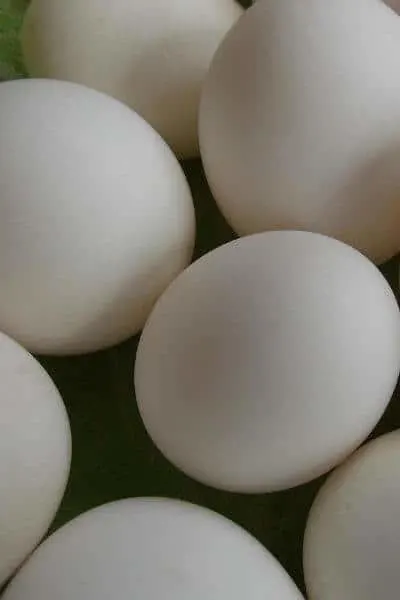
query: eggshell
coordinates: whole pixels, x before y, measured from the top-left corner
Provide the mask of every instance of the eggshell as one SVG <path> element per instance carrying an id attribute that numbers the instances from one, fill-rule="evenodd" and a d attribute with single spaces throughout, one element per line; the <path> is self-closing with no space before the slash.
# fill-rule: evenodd
<path id="1" fill-rule="evenodd" d="M 250 8 L 227 35 L 216 53 L 206 80 L 200 108 L 200 146 L 207 177 L 218 204 L 230 224 L 241 235 L 276 229 L 309 230 L 329 235 L 353 245 L 379 264 L 400 251 L 400 18 L 382 0 L 302 0 L 261 0 Z"/>
<path id="2" fill-rule="evenodd" d="M 33 352 L 60 354 L 88 352 L 110 346 L 136 333 L 142 326 L 156 299 L 175 276 L 190 262 L 195 234 L 194 210 L 190 190 L 179 163 L 163 140 L 142 118 L 121 103 L 103 94 L 73 83 L 44 80 L 27 80 L 0 83 L 0 328 Z"/>
<path id="3" fill-rule="evenodd" d="M 53 382 L 37 361 L 19 345 L 0 332 L 0 587 L 34 548 L 46 532 L 55 514 L 64 492 L 70 468 L 71 442 L 68 418 L 61 398 Z"/>
<path id="4" fill-rule="evenodd" d="M 310 600 L 336 600 L 340 599 L 363 600 L 391 600 L 399 596 L 400 582 L 399 562 L 400 544 L 400 432 L 396 431 L 378 438 L 364 446 L 330 477 L 315 500 L 307 526 L 304 545 L 304 568 Z"/>
<path id="5" fill-rule="evenodd" d="M 33 0 L 29 6 L 22 31 L 22 44 L 28 71 L 34 76 L 68 80 L 83 84 L 113 96 L 129 105 L 145 118 L 167 141 L 177 154 L 186 158 L 198 155 L 197 117 L 201 87 L 215 51 L 223 37 L 244 11 L 236 0 L 111 0 Z"/>
<path id="6" fill-rule="evenodd" d="M 139 498 L 121 501 L 102 506 L 79 517 L 57 532 L 42 545 L 18 575 L 4 596 L 4 600 L 124 600 L 129 598 L 152 600 L 242 600 L 246 598 L 253 600 L 300 600 L 302 596 L 286 573 L 269 552 L 245 531 L 228 520 L 208 510 L 182 502 L 164 499 Z"/>
<path id="7" fill-rule="evenodd" d="M 263 492 L 292 487 L 322 474 L 342 460 L 364 440 L 379 420 L 391 397 L 398 375 L 400 363 L 400 320 L 398 307 L 391 289 L 377 268 L 358 252 L 338 241 L 316 234 L 301 232 L 269 232 L 239 239 L 223 246 L 200 259 L 178 277 L 159 300 L 144 329 L 136 357 L 135 380 L 138 406 L 148 432 L 158 447 L 172 463 L 194 478 L 221 489 L 244 492 Z"/>

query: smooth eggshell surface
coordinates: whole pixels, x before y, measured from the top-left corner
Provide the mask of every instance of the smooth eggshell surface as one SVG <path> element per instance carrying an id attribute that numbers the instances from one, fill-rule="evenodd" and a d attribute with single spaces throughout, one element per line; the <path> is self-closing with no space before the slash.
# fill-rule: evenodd
<path id="1" fill-rule="evenodd" d="M 400 581 L 399 563 L 400 547 L 400 432 L 396 431 L 376 439 L 363 447 L 329 478 L 317 497 L 311 511 L 306 531 L 304 546 L 304 569 L 310 600 L 336 600 L 340 599 L 363 600 L 392 600 L 399 597 Z"/>
<path id="2" fill-rule="evenodd" d="M 0 333 L 0 587 L 34 548 L 46 532 L 56 512 L 63 495 L 69 473 L 71 449 L 69 422 L 61 397 L 49 376 L 34 358 L 13 340 Z"/>
<path id="3" fill-rule="evenodd" d="M 40 547 L 21 571 L 5 594 L 4 600 L 124 600 L 132 598 L 147 600 L 203 600 L 207 599 L 230 600 L 302 600 L 302 596 L 286 573 L 272 555 L 245 531 L 228 520 L 208 510 L 182 502 L 163 499 L 144 499 L 140 498 L 121 501 L 102 506 L 79 517 L 57 532 Z"/>
<path id="4" fill-rule="evenodd" d="M 121 103 L 103 94 L 77 84 L 46 80 L 26 80 L 0 83 L 0 328 L 32 351 L 40 353 L 63 354 L 88 352 L 110 346 L 136 333 L 142 326 L 156 299 L 170 282 L 191 260 L 195 231 L 194 210 L 190 190 L 179 163 L 163 140 L 142 118 Z"/>
<path id="5" fill-rule="evenodd" d="M 214 53 L 223 37 L 244 11 L 235 0 L 152 0 L 33 0 L 29 6 L 22 31 L 22 44 L 29 73 L 34 76 L 68 80 L 84 84 L 115 97 L 135 109 L 160 133 L 179 156 L 187 158 L 198 155 L 197 119 L 201 87 Z"/>
<path id="6" fill-rule="evenodd" d="M 316 234 L 301 232 L 270 232 L 242 238 L 220 247 L 197 261 L 178 277 L 159 300 L 144 329 L 136 358 L 135 381 L 138 406 L 147 430 L 157 446 L 171 462 L 196 479 L 216 487 L 233 491 L 262 492 L 292 487 L 322 474 L 342 460 L 364 440 L 379 420 L 390 399 L 396 383 L 400 364 L 400 319 L 398 306 L 389 285 L 375 266 L 359 253 L 341 242 Z"/>
<path id="7" fill-rule="evenodd" d="M 314 231 L 340 239 L 359 249 L 378 264 L 400 251 L 400 32 L 400 17 L 380 0 L 302 0 L 261 0 L 251 7 L 227 35 L 216 53 L 204 87 L 200 108 L 199 132 L 201 152 L 208 180 L 217 202 L 228 221 L 240 235 L 275 229 L 296 229 Z"/>

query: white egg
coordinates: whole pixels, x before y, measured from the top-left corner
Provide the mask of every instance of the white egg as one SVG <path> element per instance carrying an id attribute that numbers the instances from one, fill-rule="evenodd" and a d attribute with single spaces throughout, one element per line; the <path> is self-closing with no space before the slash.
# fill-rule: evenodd
<path id="1" fill-rule="evenodd" d="M 190 262 L 195 236 L 194 210 L 190 190 L 179 163 L 163 140 L 143 119 L 120 102 L 100 93 L 76 84 L 46 80 L 26 80 L 0 83 L 0 328 L 34 352 L 59 354 L 88 352 L 115 344 L 135 333 L 141 328 L 155 300 L 175 276 Z"/>
<path id="2" fill-rule="evenodd" d="M 68 418 L 61 398 L 53 382 L 37 361 L 25 349 L 0 332 L 0 587 L 34 548 L 46 532 L 55 514 L 63 495 L 68 477 L 71 457 L 71 442 Z"/>
<path id="3" fill-rule="evenodd" d="M 69 80 L 86 85 L 115 97 L 135 109 L 162 135 L 178 155 L 188 158 L 198 154 L 197 118 L 201 87 L 214 53 L 223 37 L 244 11 L 236 0 L 112 0 L 33 0 L 28 9 L 22 32 L 22 42 L 25 60 L 29 71 L 33 76 Z"/>
<path id="4" fill-rule="evenodd" d="M 200 259 L 178 277 L 159 300 L 144 329 L 137 353 L 135 379 L 138 406 L 147 430 L 157 446 L 169 460 L 189 475 L 207 484 L 230 491 L 253 492 L 272 491 L 298 485 L 327 471 L 343 459 L 364 440 L 379 420 L 391 397 L 400 368 L 400 315 L 393 292 L 376 267 L 358 252 L 338 241 L 316 234 L 301 232 L 269 232 L 239 239 L 223 246 Z"/>
<path id="5" fill-rule="evenodd" d="M 227 35 L 216 54 L 206 81 L 200 107 L 200 146 L 207 177 L 217 202 L 228 221 L 240 235 L 275 229 L 295 229 L 315 231 L 335 237 L 352 245 L 380 264 L 400 250 L 400 42 L 400 18 L 380 0 L 302 0 L 262 0 L 251 7 Z"/>
<path id="6" fill-rule="evenodd" d="M 340 599 L 363 600 L 392 600 L 399 597 L 400 581 L 399 561 L 400 547 L 400 432 L 396 431 L 378 438 L 364 446 L 330 477 L 318 495 L 312 508 L 307 526 L 304 544 L 304 569 L 310 600 L 336 600 Z"/>
<path id="7" fill-rule="evenodd" d="M 245 531 L 227 519 L 213 512 L 184 502 L 154 498 L 139 498 L 115 502 L 93 510 L 77 518 L 50 537 L 36 552 L 21 571 L 4 595 L 4 600 L 123 600 L 130 598 L 144 600 L 242 600 L 246 598 L 253 600 L 302 600 L 302 596 L 290 578 L 273 556 Z"/>

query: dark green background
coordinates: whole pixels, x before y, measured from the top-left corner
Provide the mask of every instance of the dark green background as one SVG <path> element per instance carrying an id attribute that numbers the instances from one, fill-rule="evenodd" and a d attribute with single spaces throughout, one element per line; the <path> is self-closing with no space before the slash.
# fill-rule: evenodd
<path id="1" fill-rule="evenodd" d="M 67 492 L 52 529 L 57 528 L 81 512 L 108 501 L 132 496 L 157 495 L 180 498 L 213 508 L 231 518 L 252 533 L 277 556 L 302 589 L 301 548 L 306 516 L 321 480 L 291 491 L 268 495 L 237 495 L 215 491 L 191 480 L 179 472 L 164 459 L 149 440 L 137 413 L 133 388 L 133 367 L 138 338 L 107 351 L 76 358 L 40 358 L 42 363 L 54 380 L 63 396 L 70 416 L 73 438 L 73 456 L 71 476 Z M 190 161 L 184 165 L 195 199 L 198 227 L 197 256 L 232 238 L 233 234 L 218 212 L 206 184 L 199 161 Z M 20 76 L 24 73 L 16 37 L 26 0 L 0 0 L 0 78 Z M 400 421 L 400 403 L 395 397 L 375 434 L 399 427 Z M 397 263 L 393 261 L 382 269 L 397 290 Z M 251 4 L 248 0 L 242 5 Z"/>

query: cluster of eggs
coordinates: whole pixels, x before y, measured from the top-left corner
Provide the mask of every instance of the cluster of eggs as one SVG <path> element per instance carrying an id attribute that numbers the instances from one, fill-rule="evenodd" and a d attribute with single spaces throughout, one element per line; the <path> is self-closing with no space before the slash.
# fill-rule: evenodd
<path id="1" fill-rule="evenodd" d="M 400 251 L 400 17 L 383 0 L 257 0 L 247 12 L 234 0 L 31 0 L 20 36 L 30 79 L 0 83 L 0 517 L 0 586 L 13 574 L 45 534 L 64 494 L 71 461 L 71 436 L 66 410 L 54 383 L 30 353 L 64 355 L 92 352 L 117 344 L 142 330 L 134 370 L 135 395 L 143 422 L 154 443 L 171 462 L 194 479 L 227 492 L 264 493 L 296 487 L 340 465 L 320 491 L 309 516 L 304 545 L 304 572 L 310 600 L 381 600 L 399 595 L 400 433 L 389 433 L 356 450 L 375 428 L 393 395 L 400 369 L 400 313 L 394 293 L 377 267 Z M 4 600 L 98 600 L 126 598 L 180 600 L 300 600 L 302 594 L 272 555 L 240 527 L 207 509 L 168 499 L 140 498 L 114 502 L 86 513 L 60 529 L 36 549 L 5 591 Z M 191 263 L 195 240 L 195 213 L 190 189 L 179 161 L 200 154 L 215 201 L 239 237 Z"/>

